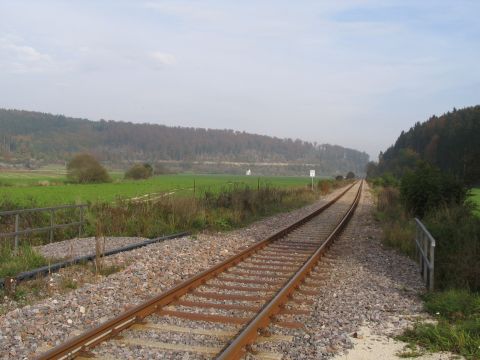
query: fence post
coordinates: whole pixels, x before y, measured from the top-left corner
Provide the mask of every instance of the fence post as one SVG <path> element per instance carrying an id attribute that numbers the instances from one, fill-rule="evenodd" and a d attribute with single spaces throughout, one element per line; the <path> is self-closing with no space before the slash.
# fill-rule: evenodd
<path id="1" fill-rule="evenodd" d="M 51 210 L 50 213 L 50 230 L 49 243 L 51 243 L 53 242 L 54 230 L 54 210 Z"/>
<path id="2" fill-rule="evenodd" d="M 16 255 L 18 255 L 19 239 L 19 233 L 18 235 L 19 227 L 19 214 L 16 214 L 15 217 L 15 236 L 14 253 Z"/>
<path id="3" fill-rule="evenodd" d="M 435 243 L 431 242 L 430 245 L 430 260 L 429 279 L 429 289 L 431 292 L 434 288 L 434 255 Z"/>
<path id="4" fill-rule="evenodd" d="M 428 281 L 428 249 L 429 251 L 427 242 L 426 235 L 424 232 L 422 237 L 423 239 L 422 244 L 424 253 L 426 257 L 426 259 L 424 259 L 424 265 L 423 274 L 424 280 L 427 285 Z"/>

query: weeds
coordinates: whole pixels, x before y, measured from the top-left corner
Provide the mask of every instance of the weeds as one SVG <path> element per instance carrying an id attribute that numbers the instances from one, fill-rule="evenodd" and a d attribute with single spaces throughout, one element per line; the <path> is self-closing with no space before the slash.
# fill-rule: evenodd
<path id="1" fill-rule="evenodd" d="M 425 323 L 418 323 L 412 328 L 405 331 L 398 339 L 409 343 L 411 347 L 417 345 L 429 351 L 435 352 L 440 351 L 449 351 L 464 356 L 468 359 L 480 359 L 480 295 L 469 292 L 465 290 L 449 290 L 449 291 L 427 294 L 424 299 L 425 301 L 425 309 L 439 321 L 435 324 Z"/>
<path id="2" fill-rule="evenodd" d="M 125 267 L 113 264 L 108 266 L 103 266 L 101 270 L 98 274 L 104 276 L 109 276 L 115 273 L 122 271 L 124 268 Z"/>
<path id="3" fill-rule="evenodd" d="M 403 208 L 400 202 L 400 194 L 397 188 L 388 187 L 377 190 L 377 206 L 375 214 L 375 218 L 380 221 L 383 229 L 383 243 L 388 246 L 397 249 L 401 252 L 411 257 L 415 256 L 415 246 L 414 242 L 415 228 L 413 222 Z"/>
<path id="4" fill-rule="evenodd" d="M 75 280 L 67 277 L 63 277 L 60 283 L 60 287 L 63 289 L 66 289 L 73 290 L 78 288 L 78 284 L 77 281 L 73 281 Z"/>
<path id="5" fill-rule="evenodd" d="M 23 245 L 19 247 L 18 255 L 15 255 L 11 248 L 5 245 L 0 248 L 0 278 L 12 277 L 21 272 L 44 266 L 48 264 L 48 260 L 37 252 L 29 245 Z"/>
<path id="6" fill-rule="evenodd" d="M 190 231 L 195 232 L 203 230 L 223 231 L 233 229 L 265 216 L 303 206 L 315 200 L 318 195 L 314 192 L 305 188 L 295 189 L 279 189 L 266 186 L 257 190 L 253 190 L 247 187 L 235 187 L 231 189 L 224 188 L 215 193 L 206 191 L 202 197 L 163 197 L 154 202 L 144 202 L 136 203 L 120 201 L 113 205 L 107 203 L 97 204 L 92 207 L 92 216 L 94 223 L 102 223 L 104 236 L 134 236 L 155 237 L 161 234 L 171 233 L 181 231 Z"/>

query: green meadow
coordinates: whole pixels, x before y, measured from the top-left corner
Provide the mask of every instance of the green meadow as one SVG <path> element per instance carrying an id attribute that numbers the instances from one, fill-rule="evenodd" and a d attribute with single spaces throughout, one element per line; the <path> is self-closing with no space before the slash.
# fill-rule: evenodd
<path id="1" fill-rule="evenodd" d="M 123 180 L 121 172 L 111 173 L 113 179 L 112 183 L 98 184 L 67 184 L 64 171 L 51 171 L 25 172 L 6 172 L 0 173 L 0 199 L 7 199 L 17 204 L 26 205 L 33 203 L 39 206 L 50 206 L 62 204 L 104 201 L 111 202 L 120 199 L 130 199 L 150 194 L 150 196 L 160 195 L 164 193 L 174 193 L 178 195 L 184 195 L 193 194 L 200 195 L 207 191 L 215 192 L 221 189 L 247 186 L 253 188 L 268 186 L 272 186 L 281 188 L 290 187 L 308 186 L 311 180 L 307 177 L 261 177 L 237 175 L 209 175 L 187 174 L 161 175 L 145 180 Z"/>

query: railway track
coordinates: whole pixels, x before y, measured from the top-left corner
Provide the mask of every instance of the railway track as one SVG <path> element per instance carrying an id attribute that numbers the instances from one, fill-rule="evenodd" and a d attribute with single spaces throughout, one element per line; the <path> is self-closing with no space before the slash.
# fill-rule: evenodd
<path id="1" fill-rule="evenodd" d="M 306 217 L 221 263 L 185 281 L 171 289 L 64 343 L 39 356 L 38 360 L 53 359 L 84 359 L 88 358 L 109 359 L 139 358 L 158 359 L 229 359 L 250 358 L 279 359 L 282 355 L 274 352 L 257 352 L 250 346 L 255 343 L 264 343 L 289 340 L 288 336 L 272 335 L 267 328 L 273 324 L 277 327 L 291 329 L 302 328 L 303 324 L 298 317 L 310 313 L 307 309 L 317 294 L 316 287 L 323 277 L 319 260 L 348 222 L 358 204 L 362 188 L 362 182 L 357 182 L 349 187 L 334 199 Z"/>

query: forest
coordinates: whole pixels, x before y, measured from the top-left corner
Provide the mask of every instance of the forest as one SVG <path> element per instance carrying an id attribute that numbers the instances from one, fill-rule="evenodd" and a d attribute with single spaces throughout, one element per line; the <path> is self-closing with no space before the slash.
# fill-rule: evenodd
<path id="1" fill-rule="evenodd" d="M 100 120 L 96 121 L 28 111 L 0 109 L 0 162 L 21 162 L 29 164 L 41 162 L 62 162 L 68 160 L 75 153 L 88 151 L 107 165 L 125 167 L 133 162 L 144 161 L 152 162 L 163 161 L 172 166 L 178 167 L 181 171 L 190 170 L 195 166 L 201 171 L 208 171 L 216 163 L 223 163 L 224 172 L 237 172 L 241 170 L 234 163 L 253 164 L 265 163 L 264 167 L 271 173 L 294 173 L 314 166 L 320 174 L 333 175 L 352 171 L 357 174 L 363 174 L 368 160 L 368 155 L 363 152 L 334 145 L 309 143 L 301 140 L 285 139 L 230 130 L 218 130 L 198 128 L 172 127 L 161 125 Z"/>
<path id="2" fill-rule="evenodd" d="M 425 122 L 416 124 L 406 132 L 402 132 L 394 144 L 383 153 L 380 153 L 378 165 L 370 162 L 367 171 L 370 176 L 374 176 L 389 173 L 399 177 L 415 167 L 419 160 L 423 160 L 437 167 L 443 172 L 451 174 L 469 186 L 478 185 L 480 181 L 480 105 L 457 110 L 456 109 L 441 116 L 433 116 Z"/>

